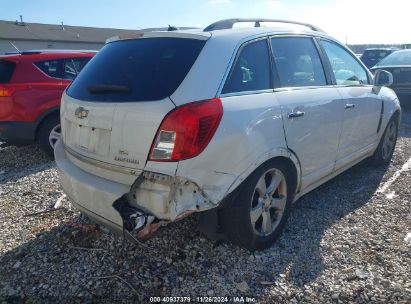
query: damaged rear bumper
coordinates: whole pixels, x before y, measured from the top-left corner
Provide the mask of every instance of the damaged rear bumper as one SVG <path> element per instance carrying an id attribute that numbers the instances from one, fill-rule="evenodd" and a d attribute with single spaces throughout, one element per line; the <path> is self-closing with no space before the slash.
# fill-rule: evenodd
<path id="1" fill-rule="evenodd" d="M 102 223 L 116 230 L 122 230 L 122 219 L 112 206 L 113 202 L 120 198 L 129 191 L 130 186 L 118 183 L 92 175 L 84 171 L 72 163 L 66 156 L 63 144 L 60 140 L 55 147 L 55 158 L 59 173 L 61 186 L 76 208 L 98 222 Z"/>
<path id="2" fill-rule="evenodd" d="M 117 231 L 126 231 L 133 233 L 133 237 L 143 238 L 154 232 L 160 227 L 170 222 L 179 220 L 195 212 L 207 210 L 217 206 L 211 201 L 196 184 L 183 178 L 144 171 L 131 186 L 103 178 L 87 172 L 71 161 L 67 155 L 61 140 L 55 147 L 55 157 L 60 176 L 61 186 L 76 208 L 94 220 Z"/>

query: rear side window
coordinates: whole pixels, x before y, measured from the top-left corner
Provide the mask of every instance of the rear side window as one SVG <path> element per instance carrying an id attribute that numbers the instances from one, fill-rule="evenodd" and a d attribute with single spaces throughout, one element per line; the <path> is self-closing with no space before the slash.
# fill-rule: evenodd
<path id="1" fill-rule="evenodd" d="M 361 65 L 351 54 L 341 47 L 334 43 L 322 40 L 321 43 L 330 62 L 336 81 L 336 85 L 360 85 L 369 83 L 367 73 Z"/>
<path id="2" fill-rule="evenodd" d="M 83 70 L 67 90 L 67 94 L 74 98 L 86 101 L 115 102 L 131 102 L 160 100 L 172 95 L 184 79 L 200 53 L 205 43 L 204 40 L 176 38 L 145 38 L 147 39 L 124 40 L 106 44 L 98 54 L 85 66 Z"/>
<path id="3" fill-rule="evenodd" d="M 64 59 L 61 59 L 57 60 L 50 60 L 37 62 L 33 63 L 42 71 L 49 76 L 55 78 L 63 78 L 63 69 Z"/>
<path id="4" fill-rule="evenodd" d="M 10 81 L 16 66 L 17 65 L 13 62 L 4 60 L 0 60 L 0 83 L 9 83 Z"/>
<path id="5" fill-rule="evenodd" d="M 70 59 L 65 59 L 64 70 L 63 78 L 69 80 L 74 80 L 90 59 L 91 58 L 74 58 Z"/>
<path id="6" fill-rule="evenodd" d="M 77 75 L 77 74 L 73 61 L 74 60 L 68 59 L 65 60 L 64 69 L 64 73 L 63 78 L 69 80 L 74 80 Z"/>
<path id="7" fill-rule="evenodd" d="M 326 80 L 323 67 L 317 50 L 311 38 L 297 37 L 287 37 L 285 38 L 275 38 L 271 39 L 274 59 L 280 82 L 282 87 L 322 86 L 326 85 Z"/>
<path id="8" fill-rule="evenodd" d="M 261 40 L 256 42 L 250 43 L 243 47 L 240 51 L 235 64 L 230 73 L 227 81 L 222 91 L 223 94 L 228 93 L 263 90 L 270 89 L 270 64 L 267 41 L 265 40 Z"/>
<path id="9" fill-rule="evenodd" d="M 91 58 L 86 57 L 84 58 L 73 58 L 72 60 L 77 73 L 77 74 L 81 72 L 81 71 L 84 67 L 90 60 Z"/>

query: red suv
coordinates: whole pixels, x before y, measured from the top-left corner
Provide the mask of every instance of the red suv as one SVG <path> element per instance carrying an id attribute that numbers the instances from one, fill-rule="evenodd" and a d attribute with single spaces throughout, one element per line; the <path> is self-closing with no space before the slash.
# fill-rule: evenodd
<path id="1" fill-rule="evenodd" d="M 62 94 L 65 89 L 93 56 L 96 52 L 70 51 L 26 51 L 17 54 L 5 55 L 0 56 L 0 142 L 5 142 L 1 145 L 14 145 L 19 146 L 38 142 L 47 154 L 53 157 L 53 148 L 60 135 L 59 107 Z"/>

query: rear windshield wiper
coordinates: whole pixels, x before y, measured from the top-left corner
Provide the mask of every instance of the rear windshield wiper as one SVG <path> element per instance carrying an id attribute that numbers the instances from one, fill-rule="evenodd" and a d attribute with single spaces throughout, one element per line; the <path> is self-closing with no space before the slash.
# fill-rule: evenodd
<path id="1" fill-rule="evenodd" d="M 90 86 L 86 89 L 92 94 L 101 94 L 120 93 L 128 93 L 131 91 L 129 87 L 120 85 L 94 85 Z"/>

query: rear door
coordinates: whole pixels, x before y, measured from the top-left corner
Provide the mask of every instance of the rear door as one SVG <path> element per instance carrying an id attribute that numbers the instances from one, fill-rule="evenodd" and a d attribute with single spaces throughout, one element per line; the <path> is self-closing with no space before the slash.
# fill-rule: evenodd
<path id="1" fill-rule="evenodd" d="M 158 128 L 166 114 L 176 106 L 169 97 L 176 90 L 186 76 L 205 44 L 205 40 L 197 39 L 156 37 L 150 38 L 117 41 L 107 44 L 85 67 L 67 90 L 63 100 L 62 115 L 63 139 L 66 147 L 74 153 L 106 164 L 135 169 L 143 169 L 145 165 L 151 146 Z"/>
<path id="2" fill-rule="evenodd" d="M 336 165 L 337 169 L 372 151 L 377 140 L 379 120 L 381 116 L 382 100 L 378 95 L 374 93 L 370 78 L 368 73 L 353 55 L 343 48 L 335 43 L 327 40 L 321 40 L 320 43 L 329 61 L 333 78 L 337 89 L 344 100 L 344 120 L 339 144 L 338 159 Z"/>
<path id="3" fill-rule="evenodd" d="M 39 70 L 34 73 L 27 73 L 26 77 L 30 78 L 23 82 L 29 83 L 29 89 L 24 91 L 19 92 L 20 96 L 15 96 L 14 101 L 19 102 L 26 103 L 26 100 L 30 100 L 31 107 L 29 111 L 33 120 L 38 118 L 38 116 L 48 110 L 58 108 L 60 104 L 62 94 L 64 89 L 62 80 L 64 60 L 62 59 L 48 59 L 32 62 L 31 60 L 26 62 L 32 66 L 34 64 L 35 68 Z M 39 73 L 44 73 L 47 77 L 41 77 Z M 20 69 L 20 77 L 25 72 Z M 20 82 L 24 79 L 20 78 Z M 27 104 L 25 107 L 28 109 Z"/>
<path id="4" fill-rule="evenodd" d="M 343 102 L 337 90 L 331 85 L 323 67 L 322 61 L 314 40 L 310 37 L 297 37 L 275 37 L 271 40 L 277 80 L 275 95 L 282 107 L 282 112 L 287 143 L 288 147 L 296 154 L 300 161 L 302 174 L 302 189 L 332 172 L 337 155 L 339 138 L 341 129 L 342 115 L 341 107 Z"/>

